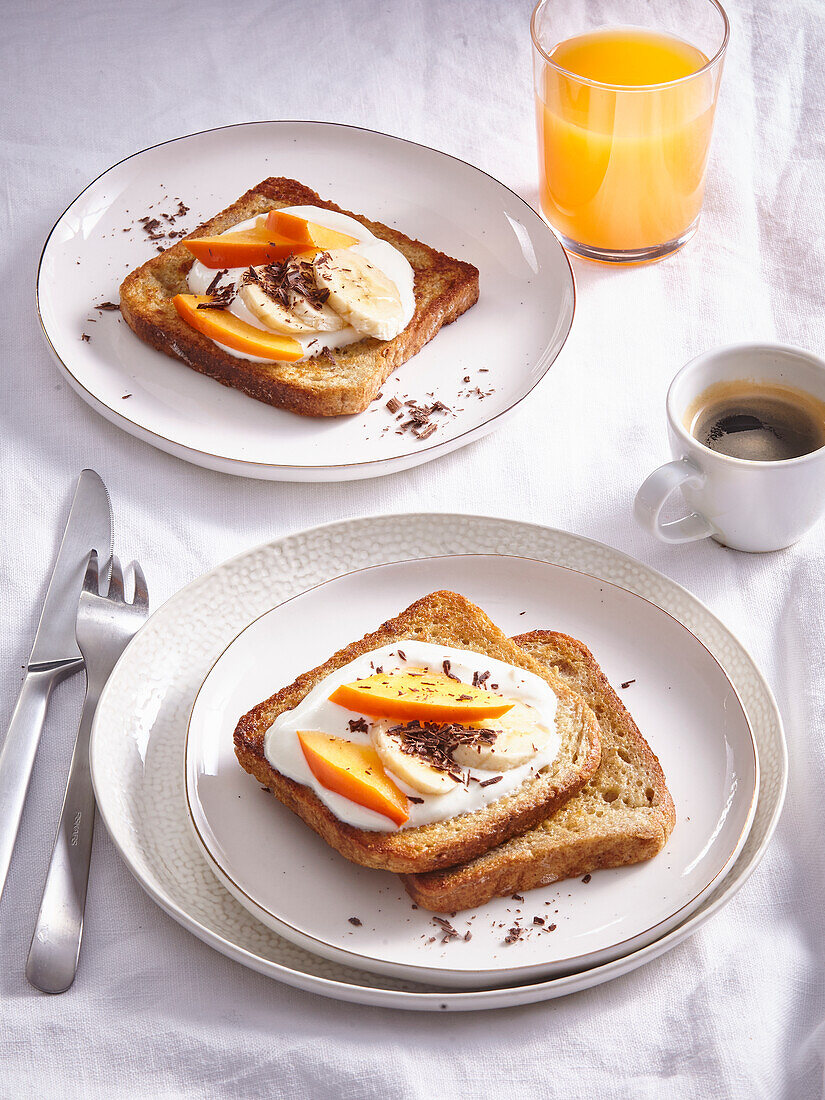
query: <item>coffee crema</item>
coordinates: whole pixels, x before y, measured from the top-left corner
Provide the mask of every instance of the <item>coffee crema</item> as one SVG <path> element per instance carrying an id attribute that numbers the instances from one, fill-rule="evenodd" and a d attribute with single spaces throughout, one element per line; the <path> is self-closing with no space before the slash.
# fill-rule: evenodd
<path id="1" fill-rule="evenodd" d="M 714 383 L 694 400 L 686 411 L 683 420 L 685 427 L 695 439 L 713 451 L 734 458 L 765 462 L 781 461 L 801 457 L 825 446 L 825 403 L 806 391 L 774 383 L 743 379 Z"/>

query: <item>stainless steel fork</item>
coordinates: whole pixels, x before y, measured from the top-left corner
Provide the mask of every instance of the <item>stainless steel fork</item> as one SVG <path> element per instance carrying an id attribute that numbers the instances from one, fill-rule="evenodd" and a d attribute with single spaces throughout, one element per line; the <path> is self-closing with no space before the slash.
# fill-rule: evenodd
<path id="1" fill-rule="evenodd" d="M 125 602 L 123 576 L 119 561 L 113 557 L 107 596 L 99 594 L 98 556 L 93 552 L 90 556 L 79 601 L 76 626 L 76 640 L 85 662 L 87 681 L 85 701 L 71 763 L 65 796 L 41 903 L 26 966 L 26 977 L 31 984 L 46 993 L 62 993 L 70 987 L 75 978 L 81 941 L 93 835 L 95 806 L 90 772 L 89 749 L 92 722 L 102 690 L 119 657 L 148 615 L 148 593 L 143 572 L 137 563 L 133 561 L 134 595 L 132 604 Z"/>

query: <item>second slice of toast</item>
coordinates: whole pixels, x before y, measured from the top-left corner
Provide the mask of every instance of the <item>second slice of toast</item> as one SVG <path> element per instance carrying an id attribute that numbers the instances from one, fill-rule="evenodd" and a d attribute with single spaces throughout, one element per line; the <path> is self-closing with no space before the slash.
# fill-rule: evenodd
<path id="1" fill-rule="evenodd" d="M 354 862 L 377 869 L 417 873 L 461 863 L 536 825 L 578 792 L 596 770 L 600 756 L 599 727 L 592 709 L 564 678 L 507 637 L 478 607 L 459 594 L 442 590 L 423 597 L 375 631 L 345 648 L 242 716 L 233 735 L 239 763 L 340 853 Z M 556 725 L 562 739 L 557 759 L 513 792 L 478 809 L 443 821 L 391 832 L 367 831 L 340 821 L 309 787 L 296 782 L 273 769 L 264 753 L 264 737 L 270 725 L 281 712 L 294 708 L 318 682 L 362 654 L 410 638 L 475 652 L 529 670 L 548 682 L 558 697 Z"/>
<path id="2" fill-rule="evenodd" d="M 654 857 L 664 846 L 675 824 L 675 809 L 659 762 L 593 657 L 582 643 L 561 633 L 537 630 L 513 640 L 587 700 L 599 720 L 602 744 L 601 765 L 582 791 L 536 827 L 463 865 L 427 874 L 402 876 L 408 892 L 419 907 L 438 912 L 453 912 L 476 907 L 497 896 L 507 896 L 601 869 L 633 864 Z"/>

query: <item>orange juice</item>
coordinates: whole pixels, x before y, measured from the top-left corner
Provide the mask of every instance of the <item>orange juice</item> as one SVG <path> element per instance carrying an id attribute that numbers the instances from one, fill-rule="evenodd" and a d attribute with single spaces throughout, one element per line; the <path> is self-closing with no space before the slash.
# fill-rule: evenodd
<path id="1" fill-rule="evenodd" d="M 548 220 L 568 240 L 594 249 L 620 252 L 646 249 L 677 241 L 691 230 L 700 212 L 718 81 L 710 71 L 683 81 L 709 63 L 704 53 L 679 38 L 638 28 L 598 30 L 563 41 L 548 53 L 553 64 L 545 63 L 537 78 L 537 110 L 541 176 L 541 205 Z"/>

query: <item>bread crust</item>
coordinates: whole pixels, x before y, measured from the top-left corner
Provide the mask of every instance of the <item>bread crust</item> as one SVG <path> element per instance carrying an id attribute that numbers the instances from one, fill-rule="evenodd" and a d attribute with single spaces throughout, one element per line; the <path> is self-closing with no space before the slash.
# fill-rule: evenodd
<path id="1" fill-rule="evenodd" d="M 676 823 L 675 807 L 658 760 L 588 649 L 579 641 L 561 633 L 537 630 L 517 637 L 513 640 L 574 687 L 587 701 L 598 718 L 603 743 L 600 767 L 580 793 L 535 828 L 463 865 L 431 873 L 401 876 L 408 892 L 418 906 L 435 912 L 454 912 L 479 906 L 496 896 L 507 896 L 601 869 L 637 863 L 654 857 L 664 846 Z M 617 795 L 623 778 L 643 794 L 627 800 L 637 804 L 626 805 Z"/>
<path id="2" fill-rule="evenodd" d="M 143 342 L 196 370 L 259 401 L 305 416 L 336 416 L 361 412 L 371 403 L 390 374 L 424 347 L 444 325 L 452 322 L 478 300 L 478 271 L 473 265 L 452 258 L 389 227 L 324 200 L 299 181 L 272 176 L 246 192 L 236 202 L 128 275 L 120 286 L 121 315 Z M 367 338 L 323 356 L 297 364 L 275 362 L 259 363 L 233 356 L 182 320 L 171 301 L 176 294 L 188 292 L 187 276 L 194 260 L 184 241 L 200 236 L 223 233 L 239 222 L 277 208 L 309 204 L 354 217 L 378 237 L 388 241 L 406 256 L 415 271 L 415 314 L 405 330 L 389 342 Z"/>
<path id="3" fill-rule="evenodd" d="M 460 863 L 537 824 L 579 791 L 598 767 L 600 747 L 597 719 L 585 701 L 555 674 L 506 637 L 479 608 L 457 593 L 440 591 L 421 598 L 396 617 L 339 652 L 248 712 L 238 722 L 234 736 L 235 751 L 240 764 L 347 859 L 366 866 L 400 872 L 421 872 Z M 548 682 L 559 698 L 557 724 L 563 738 L 558 760 L 510 794 L 479 809 L 449 820 L 397 831 L 379 832 L 359 829 L 339 820 L 310 788 L 281 775 L 264 757 L 264 735 L 278 714 L 293 708 L 323 678 L 362 654 L 388 644 L 416 637 L 479 652 L 532 671 Z"/>

